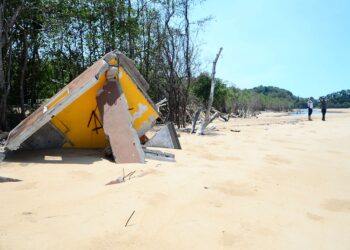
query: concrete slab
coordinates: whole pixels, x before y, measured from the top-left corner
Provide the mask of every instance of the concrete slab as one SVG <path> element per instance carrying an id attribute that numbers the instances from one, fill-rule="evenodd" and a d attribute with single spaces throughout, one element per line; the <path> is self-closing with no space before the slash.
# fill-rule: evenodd
<path id="1" fill-rule="evenodd" d="M 170 148 L 177 149 L 181 149 L 181 146 L 177 136 L 177 134 L 173 124 L 172 123 L 168 123 L 159 131 L 148 141 L 145 144 L 145 146 L 149 147 Z"/>
<path id="2" fill-rule="evenodd" d="M 96 99 L 102 120 L 104 131 L 109 140 L 110 146 L 111 146 L 114 158 L 117 163 L 144 163 L 145 157 L 136 131 L 133 126 L 131 117 L 128 108 L 127 102 L 119 82 L 116 80 L 109 80 L 98 93 Z"/>

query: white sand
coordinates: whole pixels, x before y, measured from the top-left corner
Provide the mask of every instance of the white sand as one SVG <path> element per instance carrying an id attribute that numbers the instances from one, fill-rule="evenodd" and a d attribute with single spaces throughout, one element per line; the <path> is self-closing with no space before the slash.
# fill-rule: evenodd
<path id="1" fill-rule="evenodd" d="M 50 151 L 20 154 L 0 164 L 0 176 L 16 178 L 24 181 L 13 183 L 0 183 L 0 249 L 241 249 L 350 249 L 350 110 L 342 110 L 342 113 L 328 114 L 326 122 L 322 122 L 319 115 L 314 115 L 314 121 L 308 122 L 305 117 L 266 113 L 255 119 L 233 119 L 226 123 L 217 120 L 214 125 L 220 130 L 203 137 L 181 133 L 182 151 L 170 150 L 176 154 L 177 163 L 150 161 L 146 164 L 117 165 L 101 158 L 95 151 Z M 121 184 L 104 185 L 122 175 L 123 167 L 126 174 L 136 169 L 135 177 Z M 134 209 L 135 213 L 127 227 L 123 227 Z M 229 130 L 241 130 L 236 133 Z"/>

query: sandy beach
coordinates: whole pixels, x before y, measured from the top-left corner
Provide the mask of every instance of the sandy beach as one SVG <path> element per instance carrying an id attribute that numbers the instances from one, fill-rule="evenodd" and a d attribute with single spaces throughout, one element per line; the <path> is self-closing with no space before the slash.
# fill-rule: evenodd
<path id="1" fill-rule="evenodd" d="M 350 110 L 330 110 L 324 123 L 319 114 L 315 114 L 311 123 L 306 116 L 289 116 L 285 113 L 263 113 L 256 118 L 244 119 L 232 119 L 228 122 L 216 120 L 214 124 L 217 129 L 206 136 L 198 136 L 180 132 L 181 150 L 165 150 L 176 155 L 176 163 L 149 160 L 144 164 L 129 164 L 117 165 L 101 157 L 101 152 L 90 150 L 54 150 L 20 153 L 13 155 L 0 165 L 0 176 L 21 179 L 21 182 L 0 183 L 0 249 L 190 249 L 350 249 Z M 136 172 L 122 184 L 104 185 L 123 175 L 123 168 L 125 173 Z M 126 221 L 135 210 L 126 228 Z"/>

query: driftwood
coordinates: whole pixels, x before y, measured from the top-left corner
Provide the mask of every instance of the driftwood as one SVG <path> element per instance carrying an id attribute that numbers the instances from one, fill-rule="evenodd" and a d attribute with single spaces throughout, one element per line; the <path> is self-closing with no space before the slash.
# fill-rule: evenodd
<path id="1" fill-rule="evenodd" d="M 159 114 L 160 111 L 160 107 L 166 106 L 167 104 L 167 100 L 168 102 L 167 98 L 164 98 L 164 99 L 160 101 L 157 103 L 156 104 L 157 110 Z"/>
<path id="2" fill-rule="evenodd" d="M 201 111 L 201 109 L 198 109 L 195 113 L 193 118 L 192 121 L 192 126 L 191 133 L 194 133 L 195 131 L 196 124 L 199 118 Z"/>
<path id="3" fill-rule="evenodd" d="M 229 114 L 225 114 L 217 110 L 213 107 L 212 106 L 212 111 L 216 113 L 218 113 L 218 117 L 219 117 L 225 121 L 225 122 L 229 121 L 230 116 Z"/>
<path id="4" fill-rule="evenodd" d="M 125 176 L 124 167 L 123 169 L 123 176 L 121 176 L 114 180 L 109 182 L 110 183 L 105 184 L 108 185 L 110 185 L 117 184 L 125 182 L 126 178 L 129 177 L 129 181 L 130 180 L 132 176 L 136 171 L 132 171 L 130 172 L 126 175 Z"/>
<path id="5" fill-rule="evenodd" d="M 188 109 L 186 109 L 186 114 L 189 118 L 191 121 L 192 121 L 194 117 L 192 116 Z"/>
<path id="6" fill-rule="evenodd" d="M 197 135 L 203 135 L 204 133 L 205 128 L 207 127 L 210 122 L 210 112 L 211 110 L 214 97 L 214 93 L 216 81 L 215 82 L 216 65 L 223 48 L 221 47 L 214 61 L 213 60 L 213 65 L 211 79 L 211 87 L 208 105 L 205 116 L 204 120 L 201 125 L 199 129 L 197 131 Z"/>
<path id="7" fill-rule="evenodd" d="M 133 215 L 134 215 L 135 211 L 135 209 L 129 217 L 125 225 L 126 228 L 128 224 Z"/>
<path id="8" fill-rule="evenodd" d="M 215 112 L 210 118 L 209 121 L 208 125 L 209 124 L 214 121 L 218 116 L 219 118 L 219 112 Z"/>
<path id="9" fill-rule="evenodd" d="M 229 121 L 230 116 L 228 115 L 230 114 L 225 114 L 219 111 L 212 107 L 211 111 L 213 111 L 211 115 L 210 116 L 209 121 L 208 125 L 209 124 L 215 120 L 215 119 L 219 117 L 225 121 L 225 122 Z M 194 133 L 197 122 L 202 124 L 203 122 L 204 121 L 200 121 L 200 115 L 202 111 L 201 109 L 200 109 L 196 111 L 194 117 L 193 115 L 192 124 L 191 133 Z"/>

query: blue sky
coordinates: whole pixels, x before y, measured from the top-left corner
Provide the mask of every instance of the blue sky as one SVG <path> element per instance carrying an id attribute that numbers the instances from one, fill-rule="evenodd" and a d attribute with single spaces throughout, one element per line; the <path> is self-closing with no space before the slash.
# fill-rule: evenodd
<path id="1" fill-rule="evenodd" d="M 317 1 L 311 0 L 208 0 L 192 9 L 193 19 L 198 19 L 208 16 L 214 17 L 204 28 L 197 39 L 201 45 L 201 69 L 211 72 L 211 63 L 220 47 L 223 46 L 223 53 L 217 65 L 217 76 L 240 88 L 249 88 L 260 85 L 271 85 L 290 90 L 296 95 L 305 97 L 310 96 L 316 97 L 344 89 L 350 89 L 350 1 L 332 0 L 334 1 L 322 0 Z"/>

